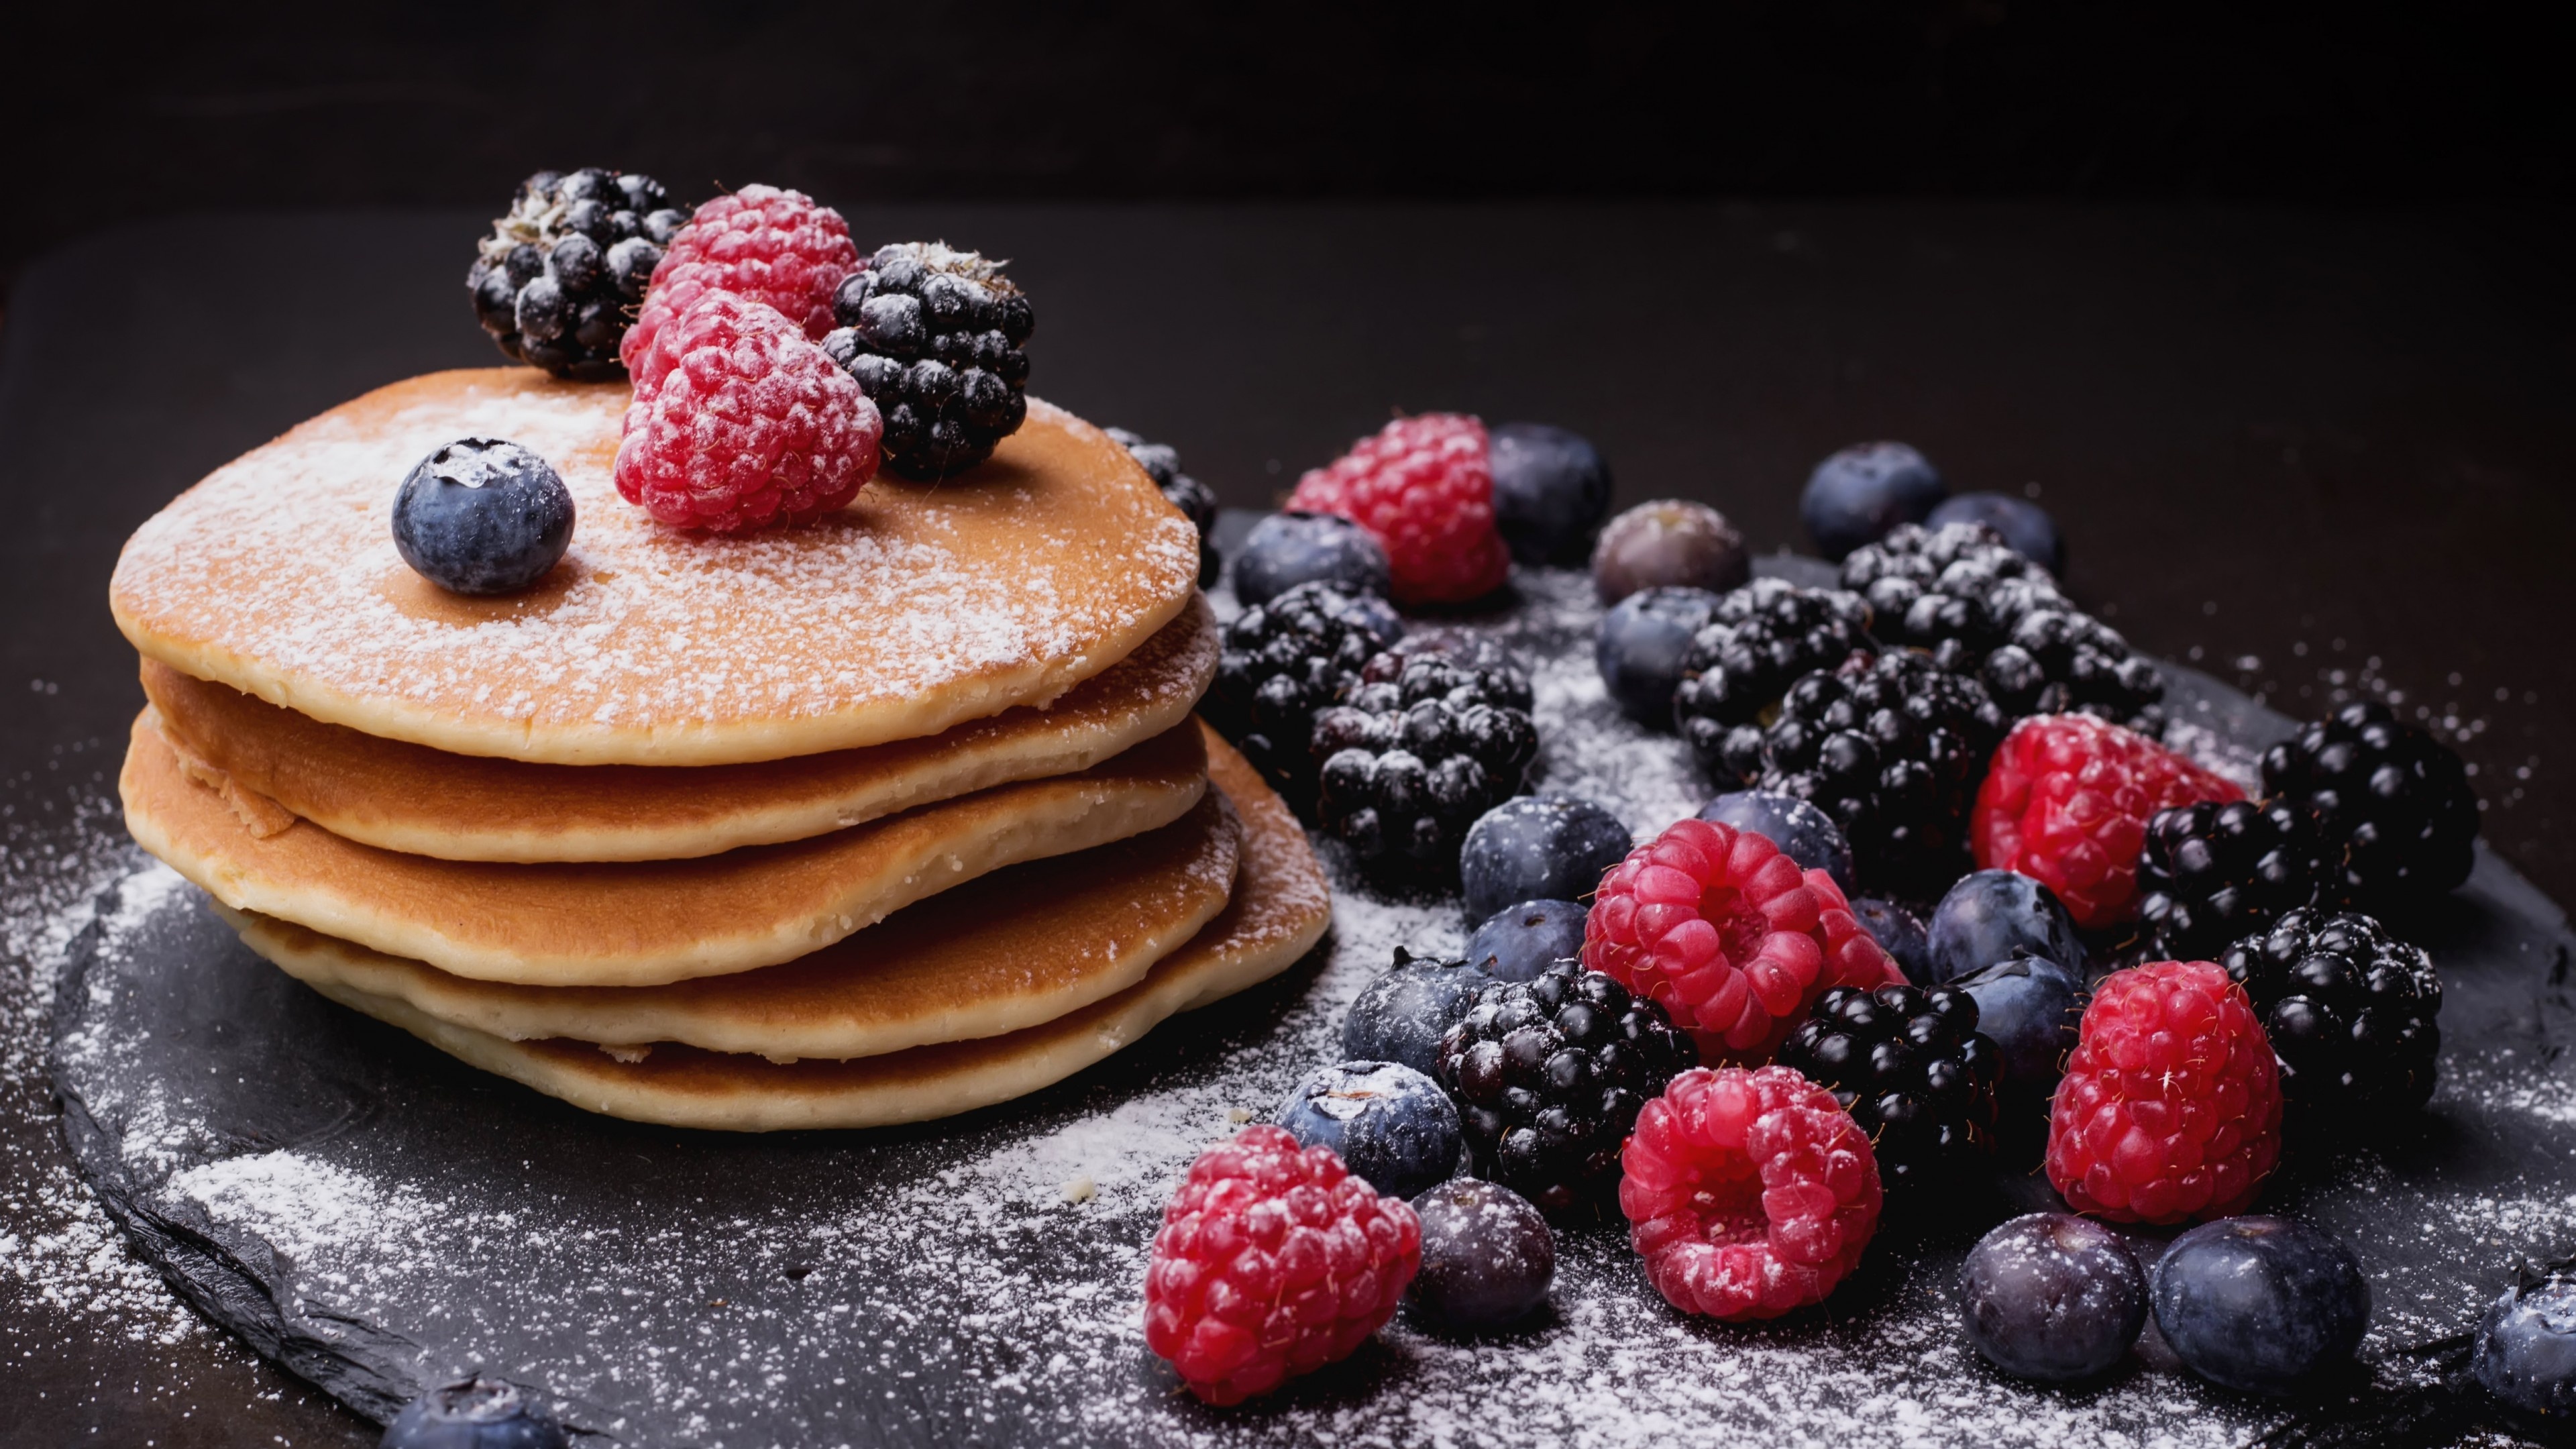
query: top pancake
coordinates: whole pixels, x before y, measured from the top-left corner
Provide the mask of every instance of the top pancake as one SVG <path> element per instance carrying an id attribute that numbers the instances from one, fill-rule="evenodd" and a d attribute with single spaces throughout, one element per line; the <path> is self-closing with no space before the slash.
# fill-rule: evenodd
<path id="1" fill-rule="evenodd" d="M 563 764 L 703 765 L 754 762 L 922 737 L 1020 705 L 1040 705 L 1123 658 L 1181 612 L 1196 585 L 1197 535 L 1122 448 L 1090 425 L 1033 398 L 1025 424 L 979 469 L 937 485 L 879 477 L 848 507 L 807 528 L 726 538 L 670 530 L 616 496 L 611 474 L 628 388 L 555 382 L 528 368 L 439 372 L 385 387 L 316 417 L 212 474 L 144 524 L 127 543 L 110 587 L 118 624 L 145 656 L 327 722 L 456 753 Z M 510 438 L 546 458 L 565 479 L 578 513 L 566 560 L 529 592 L 491 600 L 450 595 L 413 573 L 392 547 L 389 505 L 404 475 L 438 446 L 463 436 Z"/>

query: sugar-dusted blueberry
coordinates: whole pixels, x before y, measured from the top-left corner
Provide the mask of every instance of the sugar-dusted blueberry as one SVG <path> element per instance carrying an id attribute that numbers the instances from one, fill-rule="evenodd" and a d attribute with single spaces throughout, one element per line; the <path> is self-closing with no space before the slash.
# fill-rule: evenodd
<path id="1" fill-rule="evenodd" d="M 1854 889 L 1854 853 L 1833 819 L 1815 804 L 1795 796 L 1764 790 L 1739 790 L 1721 794 L 1698 812 L 1698 818 L 1763 835 L 1803 869 L 1824 869 L 1847 894 Z"/>
<path id="2" fill-rule="evenodd" d="M 1462 1142 L 1457 1109 L 1433 1079 L 1417 1069 L 1396 1062 L 1359 1060 L 1313 1069 L 1282 1099 L 1273 1118 L 1306 1146 L 1332 1148 L 1351 1171 L 1364 1178 L 1381 1194 L 1408 1198 L 1448 1178 L 1457 1166 Z"/>
<path id="3" fill-rule="evenodd" d="M 2147 1277 L 2118 1236 L 2100 1224 L 2070 1214 L 2041 1212 L 2012 1219 L 1988 1232 L 1967 1255 L 1960 1272 L 1962 1320 L 1973 1347 L 1996 1366 L 2019 1377 L 2047 1381 L 2081 1380 L 2107 1370 L 2125 1356 L 2141 1332 L 2148 1313 Z"/>
<path id="4" fill-rule="evenodd" d="M 1832 454 L 1816 467 L 1802 493 L 1799 510 L 1810 537 L 1824 557 L 1837 562 L 1855 549 L 1878 540 L 1900 523 L 1921 523 L 1948 492 L 1938 472 L 1919 451 L 1901 442 L 1875 442 L 1854 445 Z"/>
<path id="5" fill-rule="evenodd" d="M 1510 1189 L 1478 1178 L 1462 1176 L 1449 1179 L 1412 1199 L 1421 1224 L 1422 1261 L 1409 1290 L 1414 1303 L 1432 1318 L 1453 1328 L 1474 1331 L 1507 1327 L 1526 1318 L 1546 1301 L 1556 1262 L 1551 1231 L 1540 1209 Z"/>
<path id="6" fill-rule="evenodd" d="M 472 595 L 508 594 L 529 587 L 551 570 L 567 550 L 575 522 L 574 498 L 554 468 L 534 453 L 507 439 L 464 438 L 440 447 L 414 468 L 399 487 L 390 519 L 398 554 L 420 575 L 449 592 Z"/>
<path id="7" fill-rule="evenodd" d="M 1525 564 L 1578 562 L 1608 510 L 1612 491 L 1611 473 L 1599 450 L 1589 440 L 1565 428 L 1517 421 L 1490 429 L 1488 443 L 1496 523 L 1515 560 Z"/>
<path id="8" fill-rule="evenodd" d="M 1877 898 L 1855 897 L 1848 902 L 1857 921 L 1900 966 L 1908 980 L 1919 986 L 1932 984 L 1928 935 L 1925 925 L 1912 911 L 1892 902 Z"/>
<path id="9" fill-rule="evenodd" d="M 1626 824 L 1606 809 L 1588 800 L 1553 795 L 1516 797 L 1491 808 L 1468 829 L 1459 863 L 1468 917 L 1481 920 L 1512 903 L 1532 899 L 1579 900 L 1595 891 L 1603 874 L 1624 859 L 1634 843 Z"/>
<path id="10" fill-rule="evenodd" d="M 1940 899 L 1927 923 L 1929 956 L 1934 980 L 1946 983 L 2012 957 L 2017 951 L 2041 957 L 2079 974 L 2086 970 L 2087 952 L 2069 913 L 2048 887 L 2029 877 L 2003 870 L 1979 870 L 1962 878 Z"/>
<path id="11" fill-rule="evenodd" d="M 532 1408 L 517 1385 L 480 1376 L 431 1388 L 403 1407 L 388 1424 L 380 1442 L 380 1449 L 565 1449 L 568 1439 L 561 1427 Z"/>
<path id="12" fill-rule="evenodd" d="M 1319 580 L 1336 584 L 1353 593 L 1385 598 L 1392 584 L 1388 557 L 1375 537 L 1350 520 L 1335 515 L 1289 512 L 1266 516 L 1252 528 L 1233 563 L 1232 574 L 1237 599 L 1247 607 L 1262 604 L 1299 584 Z"/>
<path id="13" fill-rule="evenodd" d="M 1399 946 L 1391 968 L 1361 991 L 1348 1011 L 1342 1034 L 1342 1048 L 1348 1059 L 1397 1062 L 1435 1076 L 1439 1039 L 1448 1027 L 1464 1016 L 1475 991 L 1493 980 L 1461 959 L 1418 958 Z"/>
<path id="14" fill-rule="evenodd" d="M 1697 632 L 1708 624 L 1720 596 L 1704 588 L 1654 587 L 1633 592 L 1607 610 L 1596 632 L 1595 660 L 1609 696 L 1629 717 L 1657 728 L 1671 728 L 1673 697 L 1683 678 L 1683 665 Z"/>
<path id="15" fill-rule="evenodd" d="M 1465 957 L 1472 968 L 1501 981 L 1530 981 L 1556 961 L 1580 957 L 1589 908 L 1570 900 L 1532 899 L 1508 906 L 1487 918 L 1470 937 Z"/>
<path id="16" fill-rule="evenodd" d="M 1619 513 L 1602 531 L 1591 557 L 1591 570 L 1602 603 L 1613 604 L 1633 593 L 1654 587 L 1687 587 L 1721 593 L 1742 585 L 1750 579 L 1750 555 L 1742 535 L 1716 510 L 1695 502 L 1657 499 Z"/>
<path id="17" fill-rule="evenodd" d="M 2162 1335 L 2187 1367 L 2213 1382 L 2250 1393 L 2283 1394 L 2295 1391 L 2325 1368 L 2349 1359 L 2368 1325 L 2371 1291 L 2350 1248 L 2333 1236 L 2304 1222 L 2252 1214 L 2202 1224 L 2174 1239 L 2152 1271 L 2152 1309 Z"/>
<path id="18" fill-rule="evenodd" d="M 1952 984 L 1967 992 L 1978 1003 L 1980 1030 L 1995 1042 L 2003 1063 L 2003 1088 L 2008 1102 L 2028 1103 L 2045 1100 L 2060 1078 L 2065 1057 L 2078 1043 L 2084 991 L 2072 972 L 2044 958 L 2019 954 L 1953 980 Z"/>
<path id="19" fill-rule="evenodd" d="M 2518 1410 L 2563 1423 L 2576 1418 L 2576 1282 L 2552 1276 L 2534 1285 L 2508 1288 L 2484 1315 L 2473 1351 L 2472 1373 L 2480 1385 L 2502 1402 Z"/>
<path id="20" fill-rule="evenodd" d="M 2014 550 L 2054 575 L 2064 575 L 2064 544 L 2059 528 L 2045 509 L 2025 498 L 1997 492 L 1969 492 L 1951 496 L 1934 506 L 1923 521 L 1928 529 L 1956 523 L 1981 524 L 1995 530 Z"/>

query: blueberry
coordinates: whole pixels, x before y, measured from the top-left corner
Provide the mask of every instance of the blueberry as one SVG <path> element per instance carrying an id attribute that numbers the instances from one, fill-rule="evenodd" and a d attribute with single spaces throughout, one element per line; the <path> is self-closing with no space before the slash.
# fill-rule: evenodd
<path id="1" fill-rule="evenodd" d="M 1343 1051 L 1350 1059 L 1397 1062 L 1430 1076 L 1436 1073 L 1438 1039 L 1449 1026 L 1464 1016 L 1475 991 L 1493 980 L 1464 961 L 1414 957 L 1398 947 L 1392 967 L 1360 992 L 1347 1013 L 1342 1034 Z"/>
<path id="2" fill-rule="evenodd" d="M 1914 913 L 1886 900 L 1861 897 L 1850 899 L 1851 910 L 1861 925 L 1898 964 L 1910 981 L 1919 986 L 1932 985 L 1927 929 Z"/>
<path id="3" fill-rule="evenodd" d="M 1353 592 L 1381 597 L 1389 593 L 1391 576 L 1388 557 L 1373 535 L 1349 520 L 1333 515 L 1293 512 L 1269 515 L 1253 526 L 1232 566 L 1236 597 L 1247 608 L 1259 605 L 1301 583 L 1321 580 L 1341 585 Z"/>
<path id="4" fill-rule="evenodd" d="M 2529 1287 L 2508 1289 L 2486 1313 L 2473 1351 L 2472 1372 L 2478 1382 L 2500 1401 L 2519 1410 L 2562 1421 L 2576 1416 L 2576 1282 L 2553 1278 Z"/>
<path id="5" fill-rule="evenodd" d="M 1462 1146 L 1460 1121 L 1454 1104 L 1429 1075 L 1399 1063 L 1359 1059 L 1313 1070 L 1280 1103 L 1273 1117 L 1305 1146 L 1324 1146 L 1336 1152 L 1347 1167 L 1381 1193 L 1408 1198 L 1447 1179 L 1456 1168 Z"/>
<path id="6" fill-rule="evenodd" d="M 1416 1197 L 1412 1203 L 1420 1221 L 1421 1262 L 1408 1293 L 1428 1315 L 1458 1329 L 1476 1330 L 1504 1327 L 1525 1318 L 1545 1302 L 1556 1264 L 1552 1236 L 1542 1212 L 1524 1198 L 1499 1184 L 1458 1176 Z"/>
<path id="7" fill-rule="evenodd" d="M 1922 522 L 1948 492 L 1939 474 L 1919 451 L 1900 442 L 1856 444 L 1827 457 L 1812 473 L 1800 499 L 1800 514 L 1815 545 L 1827 559 L 1838 561 L 1857 548 L 1876 541 L 1901 522 Z"/>
<path id="8" fill-rule="evenodd" d="M 387 1425 L 378 1449 L 565 1449 L 568 1441 L 563 1429 L 528 1406 L 517 1386 L 505 1382 L 478 1377 L 430 1389 L 403 1407 Z"/>
<path id="9" fill-rule="evenodd" d="M 1616 516 L 1603 530 L 1590 560 L 1599 600 L 1607 606 L 1648 587 L 1684 587 L 1721 592 L 1741 586 L 1750 579 L 1750 556 L 1743 537 L 1718 511 L 1701 504 L 1677 500 L 1659 500 L 1638 505 Z"/>
<path id="10" fill-rule="evenodd" d="M 2049 1096 L 2061 1076 L 2064 1059 L 2078 1041 L 2084 994 L 2073 973 L 2049 960 L 2024 954 L 1999 962 L 1954 980 L 1978 1003 L 1979 1030 L 1995 1043 L 2003 1065 L 2002 1084 L 2004 1091 L 2026 1103 Z"/>
<path id="11" fill-rule="evenodd" d="M 1847 841 L 1830 816 L 1819 807 L 1799 797 L 1769 791 L 1745 790 L 1721 794 L 1698 812 L 1698 818 L 1762 834 L 1803 869 L 1825 869 L 1846 893 L 1853 889 L 1853 854 Z"/>
<path id="12" fill-rule="evenodd" d="M 1603 875 L 1625 857 L 1634 843 L 1626 825 L 1604 808 L 1589 801 L 1563 796 L 1513 797 L 1485 813 L 1467 831 L 1459 865 L 1469 918 L 1482 920 L 1512 903 L 1533 899 L 1576 900 L 1592 895 Z"/>
<path id="13" fill-rule="evenodd" d="M 1524 564 L 1580 562 L 1594 531 L 1607 514 L 1612 490 L 1611 472 L 1597 448 L 1584 437 L 1560 427 L 1534 423 L 1506 423 L 1489 431 L 1489 453 L 1496 523 L 1514 558 Z"/>
<path id="14" fill-rule="evenodd" d="M 425 578 L 451 592 L 473 595 L 507 594 L 526 588 L 545 575 L 565 553 L 575 525 L 574 500 L 560 477 L 546 461 L 511 441 L 467 437 L 442 447 L 416 466 L 400 485 L 392 510 L 392 533 L 402 559 Z"/>
<path id="15" fill-rule="evenodd" d="M 2024 498 L 1996 492 L 1972 492 L 1952 496 L 1934 507 L 1924 521 L 1926 527 L 1935 528 L 1954 523 L 1978 523 L 1997 531 L 2014 550 L 2053 574 L 2063 576 L 2064 548 L 2062 536 L 2052 517 L 2039 505 Z"/>
<path id="16" fill-rule="evenodd" d="M 1673 697 L 1682 680 L 1683 663 L 1695 634 L 1708 622 L 1720 596 L 1703 588 L 1653 587 L 1630 594 L 1607 610 L 1596 633 L 1595 661 L 1611 699 L 1632 719 L 1668 730 L 1672 725 Z"/>
<path id="17" fill-rule="evenodd" d="M 2101 1225 L 2069 1214 L 2041 1212 L 2012 1219 L 1989 1231 L 1970 1251 L 1960 1271 L 1962 1315 L 1968 1337 L 1979 1353 L 2004 1371 L 2025 1378 L 2052 1381 L 2076 1380 L 2101 1373 L 2125 1356 L 2143 1328 L 2149 1307 L 2146 1276 L 2120 1238 Z"/>
<path id="18" fill-rule="evenodd" d="M 2166 1341 L 2188 1368 L 2220 1385 L 2251 1393 L 2289 1393 L 2320 1369 L 2349 1358 L 2368 1325 L 2371 1292 L 2352 1253 L 2342 1242 L 2317 1228 L 2281 1218 L 2255 1215 L 2204 1223 L 2173 1240 L 2152 1273 L 2152 1309 Z"/>
<path id="19" fill-rule="evenodd" d="M 1491 978 L 1507 981 L 1532 981 L 1555 961 L 1580 957 L 1589 909 L 1573 901 L 1534 899 L 1515 904 L 1493 914 L 1479 926 L 1469 940 L 1466 958 L 1471 967 Z"/>
<path id="20" fill-rule="evenodd" d="M 2042 957 L 2078 974 L 2086 968 L 2087 952 L 2067 911 L 2047 887 L 2031 878 L 2007 871 L 1981 870 L 1963 877 L 1943 896 L 1927 922 L 1931 971 L 1935 983 L 1946 983 L 2012 957 L 2016 951 Z"/>

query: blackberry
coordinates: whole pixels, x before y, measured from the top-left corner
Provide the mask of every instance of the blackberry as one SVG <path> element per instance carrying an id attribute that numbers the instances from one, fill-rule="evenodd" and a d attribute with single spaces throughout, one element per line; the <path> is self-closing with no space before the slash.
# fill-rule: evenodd
<path id="1" fill-rule="evenodd" d="M 2249 936 L 2226 948 L 2217 960 L 2252 998 L 2279 1063 L 2284 1098 L 2355 1123 L 2387 1111 L 2418 1107 L 2428 1099 L 2435 1083 L 2441 983 L 2428 953 L 2395 937 L 2370 916 L 2302 907 L 2280 917 L 2267 932 Z"/>
<path id="2" fill-rule="evenodd" d="M 1983 524 L 1957 523 L 1933 529 L 1904 523 L 1843 561 L 1842 586 L 1863 593 L 1873 612 L 1873 632 L 1883 641 L 1932 651 L 1941 662 L 1959 672 L 1974 673 L 2009 719 L 2044 713 L 2087 713 L 2159 738 L 2163 727 L 2163 682 L 2153 663 L 2135 653 L 2122 636 L 2068 601 L 2047 572 Z"/>
<path id="3" fill-rule="evenodd" d="M 2479 812 L 2460 757 L 2423 731 L 2397 720 L 2384 703 L 2360 700 L 2273 746 L 2261 760 L 2265 789 L 2307 812 L 2315 820 L 2332 894 L 2346 905 L 2384 913 L 2422 904 L 2459 886 L 2471 872 Z"/>
<path id="4" fill-rule="evenodd" d="M 1706 761 L 1711 773 L 1810 801 L 1832 818 L 1848 841 L 1863 888 L 1928 897 L 1967 871 L 1966 817 L 1985 769 L 2006 728 L 2002 713 L 1975 679 L 1948 671 L 1923 654 L 1897 650 L 1875 655 L 1853 654 L 1837 669 L 1806 674 L 1789 688 L 1770 726 L 1737 725 L 1720 736 L 1716 759 Z"/>
<path id="5" fill-rule="evenodd" d="M 1179 470 L 1177 451 L 1168 444 L 1152 443 L 1132 431 L 1115 427 L 1106 429 L 1107 436 L 1124 447 L 1153 480 L 1164 496 L 1190 520 L 1198 532 L 1200 561 L 1198 583 L 1203 588 L 1213 585 L 1221 572 L 1222 558 L 1212 539 L 1219 508 L 1213 489 Z"/>
<path id="6" fill-rule="evenodd" d="M 2140 930 L 2156 959 L 2206 960 L 2233 940 L 2264 929 L 2285 912 L 2313 903 L 2323 878 L 2313 827 L 2305 814 L 2282 800 L 2263 802 L 2204 802 L 2160 811 L 2148 824 L 2139 866 Z"/>
<path id="7" fill-rule="evenodd" d="M 1831 1090 L 1874 1141 L 1881 1178 L 1891 1190 L 1923 1185 L 1992 1156 L 2002 1058 L 1994 1043 L 1978 1031 L 1977 1000 L 1960 988 L 1887 985 L 1868 989 L 1838 987 L 1821 994 L 1810 1018 L 1791 1035 L 1776 1058 Z"/>
<path id="8" fill-rule="evenodd" d="M 1217 677 L 1201 708 L 1221 734 L 1237 745 L 1301 814 L 1312 815 L 1316 770 L 1308 747 L 1316 711 L 1339 701 L 1357 682 L 1361 668 L 1393 639 L 1375 615 L 1364 610 L 1361 596 L 1321 581 L 1300 585 L 1238 615 L 1225 629 Z"/>
<path id="9" fill-rule="evenodd" d="M 1001 274 L 1003 264 L 938 243 L 889 243 L 842 283 L 833 300 L 838 327 L 821 344 L 856 380 L 884 418 L 883 453 L 886 465 L 907 478 L 938 479 L 962 473 L 986 460 L 1000 440 L 1016 430 L 1025 417 L 1029 361 L 1022 348 L 1035 326 L 1028 296 Z"/>
<path id="10" fill-rule="evenodd" d="M 1762 578 L 1722 594 L 1682 660 L 1683 677 L 1674 695 L 1675 725 L 1703 763 L 1715 761 L 1728 727 L 1751 722 L 1801 675 L 1840 665 L 1854 650 L 1869 648 L 1870 608 L 1859 595 L 1843 591 L 1805 589 L 1775 578 Z"/>
<path id="11" fill-rule="evenodd" d="M 1319 821 L 1350 846 L 1364 866 L 1383 874 L 1446 879 L 1456 874 L 1464 836 L 1481 815 L 1519 793 L 1538 749 L 1527 678 L 1508 666 L 1478 667 L 1438 655 L 1382 653 L 1367 662 L 1347 702 L 1316 715 L 1309 748 L 1319 774 Z"/>
<path id="12" fill-rule="evenodd" d="M 1695 1049 L 1655 1002 L 1633 997 L 1618 981 L 1569 961 L 1555 964 L 1530 981 L 1491 984 L 1478 992 L 1465 1016 L 1441 1036 L 1437 1077 L 1459 1108 L 1464 1136 L 1478 1175 L 1512 1188 L 1554 1217 L 1595 1201 L 1617 1183 L 1622 1144 L 1646 1101 L 1661 1093 L 1674 1076 L 1698 1063 Z"/>
<path id="13" fill-rule="evenodd" d="M 480 323 L 510 360 L 536 366 L 557 377 L 591 381 L 625 376 L 618 352 L 634 306 L 640 302 L 664 248 L 689 218 L 686 212 L 671 208 L 664 188 L 650 177 L 586 168 L 566 174 L 540 171 L 523 182 L 510 209 L 482 241 L 466 282 Z"/>

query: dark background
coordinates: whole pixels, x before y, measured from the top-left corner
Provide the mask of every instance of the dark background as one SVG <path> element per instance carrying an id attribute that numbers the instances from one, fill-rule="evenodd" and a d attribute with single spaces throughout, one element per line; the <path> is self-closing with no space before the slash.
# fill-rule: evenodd
<path id="1" fill-rule="evenodd" d="M 1602 442 L 1628 502 L 1678 494 L 1718 504 L 1763 548 L 1797 543 L 1796 488 L 1823 453 L 1868 436 L 1914 441 L 1962 488 L 2036 489 L 2070 535 L 2070 586 L 2143 647 L 2236 678 L 2297 715 L 2368 689 L 2441 723 L 2477 769 L 2489 842 L 2558 898 L 2576 897 L 2569 703 L 2576 303 L 2568 266 L 2575 142 L 2559 38 L 2505 7 L 1828 4 L 1629 6 L 653 6 L 589 10 L 390 6 L 144 17 L 11 16 L 0 52 L 0 111 L 12 172 L 0 200 L 0 698 L 0 774 L 27 813 L 69 805 L 140 699 L 102 598 L 117 546 L 161 502 L 225 459 L 355 392 L 425 369 L 492 362 L 459 285 L 476 233 L 527 171 L 595 163 L 654 173 L 690 199 L 754 180 L 801 187 L 846 210 L 861 244 L 935 235 L 1007 256 L 1039 305 L 1034 388 L 1084 414 L 1170 440 L 1231 505 L 1261 506 L 1397 407 L 1560 421 Z M 371 1432 L 217 1340 L 155 1347 L 0 1297 L 0 1442 L 371 1443 Z M 0 1155 L 16 1174 L 55 1149 L 41 1087 L 13 1081 Z"/>

